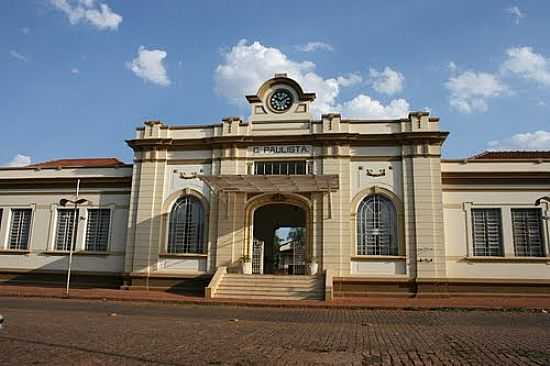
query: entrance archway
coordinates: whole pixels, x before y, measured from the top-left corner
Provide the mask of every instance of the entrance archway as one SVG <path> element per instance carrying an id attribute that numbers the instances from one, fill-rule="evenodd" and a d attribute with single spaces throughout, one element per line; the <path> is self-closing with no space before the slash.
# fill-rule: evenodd
<path id="1" fill-rule="evenodd" d="M 251 255 L 253 274 L 282 274 L 286 275 L 297 274 L 306 274 L 307 239 L 307 222 L 308 216 L 306 211 L 303 207 L 285 202 L 269 202 L 253 210 L 252 219 L 252 246 Z"/>

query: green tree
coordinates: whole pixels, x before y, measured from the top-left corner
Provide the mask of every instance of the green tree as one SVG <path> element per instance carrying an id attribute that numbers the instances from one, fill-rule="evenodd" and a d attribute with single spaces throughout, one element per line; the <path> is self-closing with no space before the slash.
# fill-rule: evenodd
<path id="1" fill-rule="evenodd" d="M 290 241 L 303 241 L 303 240 L 305 236 L 305 228 L 303 227 L 294 227 L 289 230 L 289 232 L 287 238 Z"/>

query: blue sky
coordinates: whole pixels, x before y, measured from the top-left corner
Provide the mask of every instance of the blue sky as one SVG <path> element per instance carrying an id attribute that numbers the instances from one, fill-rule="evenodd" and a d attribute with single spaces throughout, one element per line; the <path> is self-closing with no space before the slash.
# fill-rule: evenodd
<path id="1" fill-rule="evenodd" d="M 246 118 L 249 112 L 243 95 L 250 92 L 274 72 L 287 72 L 304 84 L 305 90 L 318 93 L 315 113 L 337 111 L 350 118 L 390 118 L 405 114 L 409 110 L 429 110 L 441 119 L 442 129 L 452 132 L 444 147 L 444 157 L 463 157 L 487 149 L 550 149 L 550 2 L 544 1 L 351 1 L 281 2 L 235 1 L 5 0 L 0 3 L 0 107 L 2 114 L 0 165 L 33 162 L 64 157 L 116 156 L 131 162 L 132 152 L 124 143 L 145 120 L 162 120 L 170 124 L 214 123 L 226 116 L 240 115 Z"/>

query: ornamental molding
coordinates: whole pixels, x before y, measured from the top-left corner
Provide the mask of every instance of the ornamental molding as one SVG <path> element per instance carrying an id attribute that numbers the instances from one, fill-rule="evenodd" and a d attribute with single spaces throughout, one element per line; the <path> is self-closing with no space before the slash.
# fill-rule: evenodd
<path id="1" fill-rule="evenodd" d="M 383 168 L 379 169 L 368 169 L 366 170 L 366 174 L 367 176 L 376 177 L 381 177 L 386 175 L 386 170 Z"/>

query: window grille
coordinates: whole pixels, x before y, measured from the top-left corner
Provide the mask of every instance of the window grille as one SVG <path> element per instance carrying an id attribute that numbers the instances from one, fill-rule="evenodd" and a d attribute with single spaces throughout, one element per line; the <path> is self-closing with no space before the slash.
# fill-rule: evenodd
<path id="1" fill-rule="evenodd" d="M 540 209 L 528 209 L 512 209 L 512 222 L 515 253 L 516 256 L 538 257 L 544 256 L 542 229 L 542 217 Z"/>
<path id="2" fill-rule="evenodd" d="M 263 274 L 264 266 L 263 267 L 264 251 L 264 241 L 259 240 L 254 238 L 253 242 L 252 259 L 252 273 L 255 274 Z"/>
<path id="3" fill-rule="evenodd" d="M 292 161 L 259 161 L 254 163 L 254 175 L 303 175 L 308 174 L 308 165 L 306 161 Z"/>
<path id="4" fill-rule="evenodd" d="M 57 219 L 55 243 L 55 249 L 59 251 L 69 251 L 71 245 L 73 245 L 73 237 L 75 218 L 75 209 L 57 209 Z"/>
<path id="5" fill-rule="evenodd" d="M 88 209 L 88 210 L 85 250 L 88 251 L 98 252 L 107 251 L 108 249 L 110 233 L 110 229 L 111 209 Z"/>
<path id="6" fill-rule="evenodd" d="M 9 237 L 9 248 L 13 250 L 28 250 L 28 245 L 32 215 L 32 209 L 12 209 L 11 225 Z"/>
<path id="7" fill-rule="evenodd" d="M 503 256 L 504 254 L 502 235 L 501 212 L 499 208 L 491 208 L 485 209 L 477 208 L 472 210 L 473 240 L 473 256 Z"/>
<path id="8" fill-rule="evenodd" d="M 198 198 L 191 196 L 183 196 L 175 204 L 170 214 L 169 223 L 168 253 L 203 253 L 204 246 L 205 214 L 203 206 Z"/>
<path id="9" fill-rule="evenodd" d="M 399 251 L 398 247 L 396 213 L 395 208 L 391 200 L 380 195 L 372 195 L 365 198 L 359 205 L 357 216 L 357 251 L 358 255 L 398 255 Z"/>

